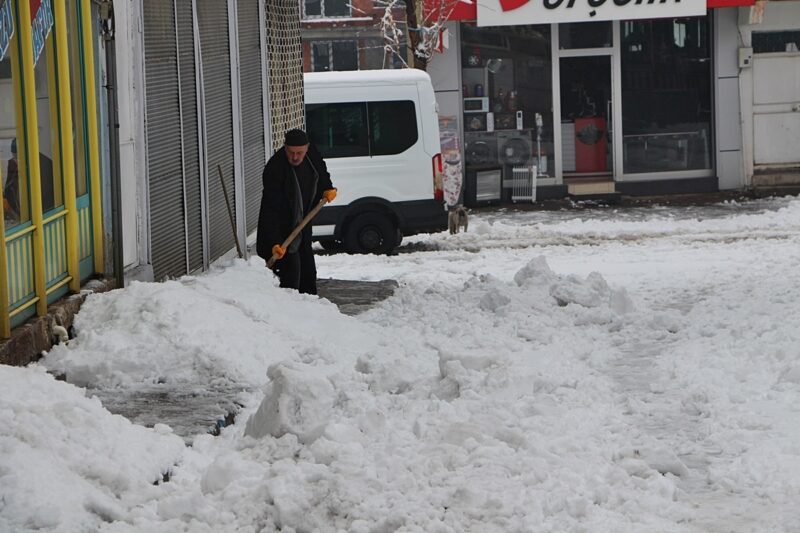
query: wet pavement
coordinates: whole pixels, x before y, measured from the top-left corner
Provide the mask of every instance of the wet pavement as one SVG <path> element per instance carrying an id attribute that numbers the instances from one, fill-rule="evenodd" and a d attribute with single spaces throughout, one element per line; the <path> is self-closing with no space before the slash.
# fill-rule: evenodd
<path id="1" fill-rule="evenodd" d="M 125 417 L 136 424 L 151 427 L 159 423 L 169 425 L 177 436 L 182 437 L 188 445 L 196 435 L 214 431 L 221 426 L 232 423 L 241 406 L 237 401 L 238 394 L 248 390 L 214 384 L 185 384 L 177 387 L 173 384 L 164 384 L 142 389 L 121 391 L 116 389 L 88 389 L 87 394 L 97 396 L 108 411 Z M 395 280 L 367 281 L 356 281 L 332 279 L 318 280 L 319 295 L 337 305 L 343 314 L 356 315 L 365 311 L 393 294 L 398 285 Z"/>
<path id="2" fill-rule="evenodd" d="M 659 216 L 676 220 L 708 220 L 746 213 L 753 214 L 777 210 L 797 198 L 793 197 L 755 199 L 739 194 L 716 193 L 705 195 L 693 195 L 689 197 L 667 197 L 631 199 L 620 205 L 589 201 L 563 201 L 538 204 L 515 204 L 508 206 L 472 208 L 470 213 L 479 213 L 483 219 L 490 223 L 512 217 L 518 222 L 531 223 L 544 222 L 555 223 L 579 218 L 584 219 L 630 221 L 640 221 Z"/>
<path id="3" fill-rule="evenodd" d="M 191 384 L 179 389 L 165 385 L 142 389 L 123 394 L 116 390 L 89 390 L 87 394 L 98 396 L 108 410 L 126 417 L 137 424 L 152 426 L 157 423 L 167 424 L 189 444 L 195 435 L 213 431 L 218 425 L 231 422 L 240 407 L 236 400 L 242 390 L 213 384 Z M 794 198 L 755 200 L 728 195 L 716 196 L 693 197 L 691 202 L 672 197 L 665 201 L 644 201 L 622 205 L 582 204 L 577 202 L 554 204 L 517 205 L 471 209 L 488 222 L 499 221 L 511 217 L 524 223 L 557 222 L 578 218 L 609 219 L 635 221 L 659 216 L 676 220 L 694 219 L 701 220 L 725 217 L 735 213 L 759 213 L 782 208 Z M 319 295 L 337 305 L 342 313 L 353 316 L 368 310 L 379 302 L 393 295 L 398 286 L 395 280 L 365 281 L 322 279 L 318 281 Z M 398 247 L 397 253 L 411 253 L 423 250 L 435 251 L 437 247 L 431 244 L 411 242 Z M 316 251 L 322 256 L 329 252 Z"/>
<path id="4" fill-rule="evenodd" d="M 343 314 L 356 315 L 367 310 L 379 302 L 393 295 L 399 284 L 393 280 L 369 281 L 358 281 L 331 279 L 319 279 L 318 284 L 319 296 L 326 298 L 337 305 Z"/>
<path id="5" fill-rule="evenodd" d="M 188 445 L 196 435 L 211 432 L 220 424 L 231 423 L 241 406 L 235 400 L 242 390 L 228 387 L 209 386 L 205 389 L 202 384 L 183 385 L 178 387 L 166 384 L 160 386 L 156 385 L 151 388 L 121 391 L 114 389 L 87 389 L 87 396 L 97 396 L 108 411 L 125 417 L 133 423 L 147 427 L 152 427 L 156 424 L 165 424 L 171 427 L 174 433 L 183 438 Z"/>

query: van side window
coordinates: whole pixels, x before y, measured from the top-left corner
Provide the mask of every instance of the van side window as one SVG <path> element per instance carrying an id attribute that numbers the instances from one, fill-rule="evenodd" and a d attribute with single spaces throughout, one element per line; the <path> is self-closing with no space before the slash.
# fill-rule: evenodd
<path id="1" fill-rule="evenodd" d="M 414 101 L 379 101 L 381 102 L 368 102 L 371 148 L 370 152 L 372 156 L 400 154 L 415 144 L 418 139 L 418 133 Z"/>
<path id="2" fill-rule="evenodd" d="M 307 130 L 311 140 L 319 150 L 323 158 L 331 158 L 365 156 L 369 155 L 369 143 L 368 139 L 366 103 L 331 103 L 329 104 L 306 104 L 306 116 Z"/>

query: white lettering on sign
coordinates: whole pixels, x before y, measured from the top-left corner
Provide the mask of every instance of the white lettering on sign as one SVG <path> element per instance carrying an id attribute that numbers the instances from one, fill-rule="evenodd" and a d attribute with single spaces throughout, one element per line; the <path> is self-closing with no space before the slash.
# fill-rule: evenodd
<path id="1" fill-rule="evenodd" d="M 477 26 L 495 26 L 619 20 L 684 17 L 691 16 L 701 16 L 706 14 L 706 0 L 477 0 Z"/>
<path id="2" fill-rule="evenodd" d="M 32 32 L 33 50 L 34 64 L 35 66 L 44 48 L 46 40 L 54 23 L 51 0 L 41 0 L 40 5 L 32 21 Z"/>
<path id="3" fill-rule="evenodd" d="M 0 0 L 3 3 L 0 6 L 0 61 L 4 59 L 8 50 L 9 44 L 14 32 L 14 28 L 11 10 L 11 0 Z"/>

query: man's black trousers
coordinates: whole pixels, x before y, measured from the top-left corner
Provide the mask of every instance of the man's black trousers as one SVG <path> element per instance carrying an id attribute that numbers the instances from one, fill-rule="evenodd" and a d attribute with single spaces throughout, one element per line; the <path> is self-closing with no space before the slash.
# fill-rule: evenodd
<path id="1" fill-rule="evenodd" d="M 274 271 L 280 281 L 280 287 L 297 289 L 300 293 L 317 294 L 317 275 L 314 254 L 312 248 L 312 230 L 310 226 L 305 227 L 297 238 L 301 240 L 299 250 L 295 253 L 287 253 L 284 258 L 277 261 L 274 266 Z"/>

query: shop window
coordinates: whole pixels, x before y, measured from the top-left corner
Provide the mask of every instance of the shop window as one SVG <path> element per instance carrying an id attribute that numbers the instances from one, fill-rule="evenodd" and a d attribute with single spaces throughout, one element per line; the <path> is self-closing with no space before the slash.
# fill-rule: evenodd
<path id="1" fill-rule="evenodd" d="M 692 18 L 622 21 L 622 45 L 621 49 L 623 141 L 623 169 L 625 173 L 641 173 L 711 169 L 711 66 L 709 24 L 707 17 Z"/>
<path id="2" fill-rule="evenodd" d="M 307 129 L 312 141 L 325 158 L 364 156 L 369 156 L 369 145 L 367 135 L 367 116 L 365 103 L 333 103 L 331 104 L 310 104 L 306 106 L 306 115 Z"/>
<path id="3" fill-rule="evenodd" d="M 312 72 L 319 72 L 331 70 L 331 62 L 329 42 L 316 42 L 311 43 L 312 61 Z"/>
<path id="4" fill-rule="evenodd" d="M 477 175 L 501 175 L 501 189 L 483 195 L 512 200 L 512 185 L 517 176 L 531 176 L 534 169 L 538 178 L 549 178 L 553 172 L 553 135 L 551 38 L 549 25 L 540 25 L 497 27 L 477 27 L 470 23 L 462 23 L 462 117 L 439 117 L 448 120 L 461 120 L 464 133 L 464 148 L 465 194 L 478 198 L 474 190 L 481 190 L 482 185 L 475 180 Z"/>
<path id="5" fill-rule="evenodd" d="M 771 53 L 790 52 L 795 53 L 800 51 L 800 30 L 793 30 L 791 31 L 761 32 L 753 32 L 752 37 L 753 53 Z"/>
<path id="6" fill-rule="evenodd" d="M 54 154 L 59 152 L 59 120 L 57 98 L 58 84 L 55 71 L 55 57 L 54 50 L 51 44 L 54 38 L 53 29 L 35 65 L 35 88 L 37 108 L 40 177 L 42 209 L 44 213 L 63 205 L 63 197 L 60 178 L 61 170 L 60 161 L 55 160 Z M 45 9 L 44 4 L 40 9 Z"/>
<path id="7" fill-rule="evenodd" d="M 304 0 L 304 17 L 346 17 L 351 15 L 351 5 L 349 0 Z"/>
<path id="8" fill-rule="evenodd" d="M 564 23 L 558 26 L 559 44 L 559 49 L 572 49 L 603 48 L 612 46 L 612 23 L 608 21 L 601 22 Z"/>
<path id="9" fill-rule="evenodd" d="M 17 136 L 16 110 L 10 56 L 8 51 L 4 59 L 0 63 L 0 156 L 2 160 L 2 165 L 3 199 L 6 230 L 30 219 L 26 181 L 20 174 L 18 155 L 18 150 L 23 147 L 18 147 Z"/>
<path id="10" fill-rule="evenodd" d="M 370 134 L 370 155 L 375 156 L 400 154 L 417 143 L 418 136 L 415 107 L 413 101 L 368 102 Z"/>
<path id="11" fill-rule="evenodd" d="M 311 43 L 312 57 L 312 68 L 314 72 L 331 71 L 347 71 L 358 70 L 359 58 L 358 49 L 355 41 L 324 41 Z"/>
<path id="12" fill-rule="evenodd" d="M 84 111 L 82 77 L 81 69 L 82 62 L 79 56 L 80 47 L 78 41 L 80 37 L 77 27 L 77 16 L 78 2 L 70 2 L 68 12 L 69 17 L 68 24 L 68 43 L 70 59 L 70 85 L 72 89 L 72 110 L 74 133 L 74 147 L 75 181 L 76 196 L 79 198 L 88 194 L 89 163 L 87 158 L 86 115 Z"/>

